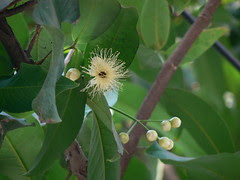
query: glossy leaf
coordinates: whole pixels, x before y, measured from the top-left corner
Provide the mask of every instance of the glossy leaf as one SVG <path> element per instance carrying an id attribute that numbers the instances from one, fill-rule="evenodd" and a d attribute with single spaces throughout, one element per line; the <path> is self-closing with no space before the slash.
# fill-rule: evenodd
<path id="1" fill-rule="evenodd" d="M 211 28 L 213 29 L 209 29 L 205 30 L 202 32 L 194 43 L 192 47 L 191 47 L 186 55 L 182 61 L 182 65 L 184 63 L 190 62 L 194 60 L 204 53 L 207 49 L 211 47 L 217 40 L 227 32 L 227 29 L 225 28 Z M 177 43 L 175 44 L 167 50 L 167 56 L 170 56 L 171 54 L 175 49 L 178 45 L 180 43 Z"/>
<path id="2" fill-rule="evenodd" d="M 121 54 L 117 57 L 126 63 L 126 68 L 130 65 L 133 60 L 139 45 L 137 32 L 136 29 L 136 25 L 138 18 L 138 16 L 136 10 L 132 8 L 122 8 L 118 16 L 110 28 L 100 36 L 96 39 L 89 42 L 86 48 L 86 52 L 85 59 L 87 60 L 89 57 L 91 52 L 95 50 L 98 46 L 101 49 L 107 48 L 108 49 L 112 49 L 112 50 L 114 54 L 117 50 Z"/>
<path id="3" fill-rule="evenodd" d="M 174 13 L 175 11 L 176 15 L 180 15 L 189 4 L 191 1 L 192 0 L 180 0 L 182 1 L 174 0 L 168 0 L 168 1 L 170 5 L 170 7 L 171 5 Z"/>
<path id="4" fill-rule="evenodd" d="M 40 90 L 47 74 L 48 73 L 39 66 L 26 64 L 22 64 L 20 69 L 16 75 L 15 75 L 9 79 L 3 80 L 0 81 L 0 108 L 3 110 L 16 113 L 30 111 L 32 110 L 31 105 L 32 101 L 36 96 Z M 57 84 L 56 89 L 56 93 L 58 94 L 63 91 L 77 86 L 77 84 L 63 77 L 61 77 Z"/>
<path id="5" fill-rule="evenodd" d="M 90 40 L 94 39 L 108 29 L 117 16 L 120 10 L 120 4 L 115 0 L 84 0 L 80 1 L 80 6 L 81 16 L 79 21 L 73 28 L 73 33 L 74 39 L 79 38 L 80 43 L 81 42 L 87 42 Z M 104 24 L 103 22 L 104 19 Z"/>
<path id="6" fill-rule="evenodd" d="M 120 173 L 119 160 L 120 156 L 118 152 L 122 154 L 123 152 L 123 148 L 121 144 L 120 140 L 114 126 L 106 99 L 102 96 L 103 97 L 96 97 L 93 99 L 88 101 L 88 104 L 91 108 L 93 112 L 93 124 L 91 136 L 90 148 L 88 156 L 88 180 L 94 180 L 97 176 L 99 180 L 112 179 L 119 179 L 119 171 Z"/>
<path id="7" fill-rule="evenodd" d="M 190 132 L 193 137 L 198 143 L 208 154 L 212 154 L 224 152 L 234 152 L 235 148 L 234 149 L 233 139 L 232 135 L 224 119 L 216 113 L 212 107 L 204 101 L 195 95 L 188 92 L 182 90 L 172 89 L 168 89 L 165 93 L 162 101 L 170 115 L 179 117 L 182 121 L 182 127 L 186 128 Z"/>
<path id="8" fill-rule="evenodd" d="M 240 164 L 240 152 L 234 153 L 222 153 L 215 155 L 204 156 L 199 158 L 194 158 L 184 157 L 178 156 L 161 148 L 156 142 L 152 146 L 147 149 L 147 153 L 151 156 L 157 158 L 158 158 L 165 163 L 175 165 L 175 166 L 184 168 L 188 170 L 188 178 L 191 179 L 201 180 L 204 179 L 215 180 L 238 179 L 240 178 L 239 170 L 238 168 Z"/>
<path id="9" fill-rule="evenodd" d="M 13 117 L 10 116 L 0 115 L 0 149 L 3 142 L 5 136 L 9 131 L 23 127 L 34 126 L 34 124 L 27 124 L 24 119 L 17 119 Z"/>
<path id="10" fill-rule="evenodd" d="M 167 1 L 165 0 L 146 0 L 143 6 L 142 11 L 140 17 L 139 26 L 140 24 L 140 34 L 146 46 L 150 47 L 154 49 L 159 50 L 164 46 L 168 39 L 170 28 L 170 14 Z"/>
<path id="11" fill-rule="evenodd" d="M 22 175 L 27 172 L 30 167 L 32 162 L 37 154 L 41 146 L 43 137 L 43 131 L 41 127 L 37 124 L 39 122 L 35 122 L 36 126 L 32 127 L 20 128 L 13 131 L 8 132 L 6 136 L 5 137 L 2 147 L 0 149 L 0 174 L 3 174 L 11 179 L 26 180 L 31 178 Z M 28 120 L 34 121 L 33 118 L 29 117 Z"/>
<path id="12" fill-rule="evenodd" d="M 43 145 L 28 174 L 31 176 L 36 174 L 40 174 L 47 170 L 54 163 L 61 153 L 63 153 L 72 143 L 76 137 L 81 127 L 84 116 L 85 105 L 86 101 L 86 93 L 80 91 L 84 85 L 82 81 L 80 81 L 80 87 L 79 87 L 65 91 L 57 96 L 57 105 L 60 116 L 63 121 L 58 124 L 48 124 L 45 134 L 45 138 L 43 144 Z"/>

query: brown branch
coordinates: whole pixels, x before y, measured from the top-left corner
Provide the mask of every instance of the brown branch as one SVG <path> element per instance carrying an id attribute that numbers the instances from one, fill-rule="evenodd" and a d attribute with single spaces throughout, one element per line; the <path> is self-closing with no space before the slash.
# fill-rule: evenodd
<path id="1" fill-rule="evenodd" d="M 7 9 L 1 12 L 0 14 L 0 18 L 7 17 L 11 16 L 24 11 L 24 10 L 28 9 L 32 7 L 36 4 L 37 4 L 38 1 L 36 0 L 31 0 L 15 8 L 11 9 Z"/>
<path id="2" fill-rule="evenodd" d="M 41 25 L 37 25 L 36 28 L 35 32 L 30 42 L 26 51 L 27 56 L 30 57 L 30 53 L 31 53 L 33 47 L 36 40 L 39 36 L 42 29 Z"/>
<path id="3" fill-rule="evenodd" d="M 24 51 L 21 47 L 20 44 L 16 38 L 11 28 L 8 24 L 6 20 L 6 18 L 0 18 L 0 40 L 8 53 L 11 59 L 13 66 L 18 69 L 20 65 L 21 62 L 32 64 L 34 64 L 34 62 L 28 58 Z"/>
<path id="4" fill-rule="evenodd" d="M 145 98 L 143 103 L 137 115 L 137 119 L 142 120 L 148 120 L 151 115 L 155 107 L 173 75 L 175 72 L 179 64 L 190 48 L 196 39 L 203 30 L 205 28 L 209 25 L 211 18 L 219 4 L 220 4 L 221 0 L 209 0 L 207 4 L 195 22 L 185 35 L 179 45 L 171 55 L 164 65 L 159 74 L 156 80 L 153 84 L 148 94 Z M 140 137 L 144 134 L 145 130 L 141 125 L 137 125 L 130 135 L 130 142 L 125 145 L 126 153 L 122 156 L 121 163 L 121 177 L 123 177 L 124 173 L 133 154 L 135 153 L 137 144 L 138 144 Z"/>
<path id="5" fill-rule="evenodd" d="M 71 144 L 73 145 L 69 146 L 67 150 L 66 149 L 64 153 L 68 166 L 69 172 L 66 178 L 66 179 L 70 178 L 71 174 L 73 174 L 80 180 L 86 180 L 87 178 L 87 159 L 84 154 L 80 146 L 76 140 Z"/>

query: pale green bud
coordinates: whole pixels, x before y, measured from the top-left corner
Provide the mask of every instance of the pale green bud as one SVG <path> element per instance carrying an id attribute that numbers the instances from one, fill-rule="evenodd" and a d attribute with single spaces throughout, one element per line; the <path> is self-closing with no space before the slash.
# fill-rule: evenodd
<path id="1" fill-rule="evenodd" d="M 129 139 L 129 135 L 127 133 L 123 132 L 122 131 L 119 135 L 121 142 L 124 144 L 128 143 Z"/>
<path id="2" fill-rule="evenodd" d="M 154 130 L 148 130 L 146 134 L 146 137 L 148 141 L 152 142 L 157 140 L 158 136 L 157 132 Z"/>
<path id="3" fill-rule="evenodd" d="M 178 117 L 174 117 L 170 119 L 171 125 L 173 128 L 177 128 L 181 126 L 181 121 Z"/>
<path id="4" fill-rule="evenodd" d="M 171 129 L 171 123 L 167 120 L 165 120 L 161 122 L 161 126 L 163 131 L 170 131 Z"/>
<path id="5" fill-rule="evenodd" d="M 79 78 L 81 74 L 79 70 L 75 68 L 71 68 L 67 71 L 66 76 L 67 78 L 73 81 L 76 81 L 78 78 L 79 80 Z"/>

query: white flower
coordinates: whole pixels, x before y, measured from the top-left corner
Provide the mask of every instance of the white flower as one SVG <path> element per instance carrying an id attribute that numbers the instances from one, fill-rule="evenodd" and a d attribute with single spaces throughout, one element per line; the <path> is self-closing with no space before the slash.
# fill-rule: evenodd
<path id="1" fill-rule="evenodd" d="M 119 79 L 125 78 L 128 71 L 124 69 L 126 64 L 118 59 L 119 52 L 114 53 L 113 55 L 112 50 L 113 49 L 106 50 L 108 49 L 101 49 L 101 51 L 98 47 L 94 52 L 91 53 L 90 64 L 87 69 L 83 67 L 85 71 L 83 71 L 92 77 L 92 78 L 88 83 L 86 87 L 82 90 L 85 91 L 90 90 L 90 94 L 91 96 L 95 96 L 96 94 L 100 94 L 109 90 L 118 90 L 120 89 L 122 85 L 119 81 Z"/>

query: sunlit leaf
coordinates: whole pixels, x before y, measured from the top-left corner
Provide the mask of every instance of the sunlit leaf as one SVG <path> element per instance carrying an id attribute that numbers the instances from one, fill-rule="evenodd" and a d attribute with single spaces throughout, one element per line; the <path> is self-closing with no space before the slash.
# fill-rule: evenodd
<path id="1" fill-rule="evenodd" d="M 85 59 L 87 60 L 89 57 L 91 52 L 95 50 L 98 46 L 101 49 L 107 48 L 108 49 L 112 49 L 113 53 L 117 52 L 116 51 L 120 52 L 120 54 L 118 58 L 125 62 L 126 64 L 126 68 L 130 65 L 133 60 L 137 50 L 139 42 L 138 41 L 138 37 L 136 29 L 136 25 L 138 17 L 136 10 L 132 8 L 122 8 L 118 16 L 110 28 L 100 36 L 94 40 L 90 41 L 87 46 L 86 48 L 86 52 Z"/>

